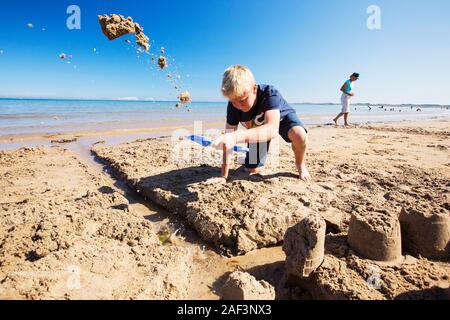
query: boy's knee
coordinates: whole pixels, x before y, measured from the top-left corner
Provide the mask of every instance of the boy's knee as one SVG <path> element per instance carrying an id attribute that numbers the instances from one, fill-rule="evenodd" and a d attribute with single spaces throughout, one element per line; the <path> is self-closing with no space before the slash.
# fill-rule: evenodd
<path id="1" fill-rule="evenodd" d="M 289 135 L 289 139 L 293 142 L 291 143 L 298 143 L 304 145 L 307 143 L 308 137 L 306 130 L 303 127 L 297 126 L 290 130 L 288 134 Z"/>

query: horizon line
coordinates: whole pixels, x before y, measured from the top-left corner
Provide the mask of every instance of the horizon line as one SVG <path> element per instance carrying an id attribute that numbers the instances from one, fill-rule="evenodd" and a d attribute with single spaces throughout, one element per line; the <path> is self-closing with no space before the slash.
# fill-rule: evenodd
<path id="1" fill-rule="evenodd" d="M 178 100 L 154 99 L 139 99 L 131 98 L 133 99 L 119 98 L 67 98 L 45 97 L 0 97 L 0 100 L 46 100 L 79 101 L 104 101 L 127 102 L 171 102 L 175 103 L 179 102 Z M 362 102 L 351 104 L 357 106 L 379 106 L 383 105 L 390 106 L 431 106 L 446 107 L 450 106 L 450 105 L 446 104 L 426 103 L 377 103 Z M 290 104 L 311 105 L 340 105 L 340 102 L 289 102 Z M 220 100 L 200 100 L 191 102 L 195 103 L 227 103 L 227 101 Z"/>

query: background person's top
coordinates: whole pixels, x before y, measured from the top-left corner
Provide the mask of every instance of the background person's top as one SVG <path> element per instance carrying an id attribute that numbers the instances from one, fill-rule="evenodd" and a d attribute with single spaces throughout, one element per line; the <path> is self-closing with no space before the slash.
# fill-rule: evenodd
<path id="1" fill-rule="evenodd" d="M 350 81 L 352 80 L 347 80 L 345 83 L 344 93 L 352 93 L 354 85 L 354 82 Z"/>
<path id="2" fill-rule="evenodd" d="M 265 123 L 265 112 L 272 110 L 280 110 L 281 120 L 283 120 L 286 115 L 291 113 L 295 113 L 295 110 L 291 107 L 277 90 L 273 86 L 267 85 L 258 85 L 256 103 L 248 112 L 244 112 L 234 107 L 231 102 L 228 103 L 227 112 L 227 124 L 235 126 L 242 122 L 252 121 L 252 125 L 251 128 L 260 126 Z"/>

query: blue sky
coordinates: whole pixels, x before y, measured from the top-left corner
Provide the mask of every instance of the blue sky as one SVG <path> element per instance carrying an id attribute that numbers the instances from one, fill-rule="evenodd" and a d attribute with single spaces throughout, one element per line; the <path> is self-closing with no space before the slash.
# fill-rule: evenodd
<path id="1" fill-rule="evenodd" d="M 169 71 L 180 73 L 194 100 L 222 101 L 220 90 L 221 75 L 227 66 L 238 63 L 247 65 L 253 70 L 258 82 L 275 85 L 290 102 L 338 102 L 339 88 L 353 71 L 361 72 L 361 79 L 357 85 L 355 102 L 414 103 L 431 103 L 450 104 L 450 40 L 450 0 L 345 0 L 341 1 L 329 0 L 195 0 L 135 1 L 131 0 L 65 1 L 37 1 L 3 2 L 0 12 L 1 37 L 0 46 L 0 97 L 50 97 L 112 99 L 135 97 L 142 99 L 176 99 L 177 93 L 167 79 L 166 72 L 150 69 L 145 58 L 138 59 L 135 52 L 121 39 L 110 41 L 103 36 L 97 20 L 97 14 L 118 13 L 132 17 L 141 24 L 154 43 L 151 52 L 156 53 L 162 45 L 175 60 Z M 66 9 L 73 3 L 81 8 L 81 30 L 68 30 L 66 26 Z M 369 30 L 366 26 L 368 5 L 377 4 L 381 9 L 381 30 Z M 74 55 L 70 65 L 57 57 L 61 52 Z M 28 28 L 27 23 L 32 23 L 35 28 Z"/>

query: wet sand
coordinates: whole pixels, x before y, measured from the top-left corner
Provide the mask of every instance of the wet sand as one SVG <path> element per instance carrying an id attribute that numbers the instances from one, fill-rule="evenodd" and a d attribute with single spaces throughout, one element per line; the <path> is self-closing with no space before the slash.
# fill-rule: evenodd
<path id="1" fill-rule="evenodd" d="M 22 146 L 50 144 L 51 140 L 69 139 L 73 138 L 86 139 L 88 144 L 92 144 L 99 141 L 107 141 L 115 145 L 120 142 L 131 141 L 137 139 L 166 136 L 170 136 L 174 130 L 182 129 L 193 130 L 194 125 L 183 123 L 167 123 L 163 124 L 159 123 L 151 126 L 143 126 L 123 128 L 116 128 L 99 124 L 99 128 L 88 130 L 63 130 L 57 133 L 28 133 L 0 135 L 0 149 L 14 149 Z M 214 128 L 222 128 L 223 122 L 206 122 L 202 125 L 205 129 Z"/>
<path id="2" fill-rule="evenodd" d="M 285 256 L 281 248 L 282 231 L 288 225 L 259 225 L 253 223 L 258 217 L 285 214 L 290 210 L 301 213 L 318 212 L 327 222 L 325 261 L 318 271 L 316 286 L 328 285 L 328 298 L 370 299 L 421 298 L 440 299 L 444 288 L 449 288 L 450 262 L 424 258 L 403 249 L 403 259 L 395 264 L 376 264 L 353 250 L 346 241 L 351 215 L 390 212 L 399 214 L 402 208 L 413 208 L 431 212 L 449 212 L 450 164 L 449 121 L 439 121 L 362 126 L 350 130 L 325 126 L 311 128 L 308 162 L 314 180 L 306 185 L 296 179 L 291 151 L 288 145 L 280 143 L 280 163 L 249 179 L 243 177 L 236 166 L 228 186 L 206 188 L 200 185 L 202 180 L 218 172 L 213 156 L 175 164 L 170 162 L 170 139 L 146 139 L 165 135 L 160 132 L 133 132 L 133 136 L 123 137 L 124 132 L 90 133 L 71 144 L 42 148 L 0 152 L 1 170 L 1 225 L 0 276 L 3 282 L 0 296 L 6 298 L 43 299 L 82 298 L 217 299 L 219 290 L 228 272 L 242 268 L 274 285 L 279 299 L 302 299 L 315 298 L 312 289 L 295 287 L 288 290 L 280 287 L 285 269 Z M 234 242 L 229 240 L 222 248 L 219 241 L 233 238 L 233 231 L 225 238 L 219 235 L 239 221 L 245 221 L 244 234 L 249 239 L 240 255 L 233 251 Z M 81 289 L 67 288 L 67 265 L 81 267 Z M 97 155 L 106 162 L 105 168 L 89 155 L 91 140 L 108 140 L 112 143 L 94 145 Z M 375 289 L 367 284 L 375 264 L 378 268 L 379 286 Z M 196 215 L 203 215 L 202 219 L 188 218 L 182 211 L 189 208 L 197 208 Z M 206 235 L 202 226 L 213 226 L 218 223 L 223 228 Z M 134 141 L 136 136 L 144 140 L 118 145 L 116 138 Z M 181 194 L 176 179 L 181 179 L 188 193 Z M 144 196 L 136 192 L 136 185 L 148 189 Z M 270 237 L 256 237 L 262 230 L 267 231 Z M 56 278 L 47 271 L 62 269 Z M 118 260 L 126 262 L 126 266 L 116 265 Z M 149 276 L 156 278 L 155 282 L 146 282 Z M 176 233 L 167 243 L 167 235 Z M 256 192 L 248 196 L 249 188 Z M 222 217 L 219 221 L 207 217 Z M 190 170 L 194 166 L 195 178 Z"/>

